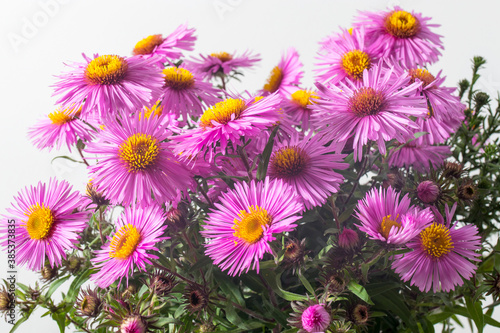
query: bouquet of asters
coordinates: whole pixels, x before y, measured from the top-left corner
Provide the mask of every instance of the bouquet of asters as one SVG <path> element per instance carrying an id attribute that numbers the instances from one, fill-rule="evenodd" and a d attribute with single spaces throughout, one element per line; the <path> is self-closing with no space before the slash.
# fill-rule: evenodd
<path id="1" fill-rule="evenodd" d="M 0 308 L 8 315 L 14 306 L 20 315 L 11 331 L 15 331 L 40 306 L 57 322 L 61 332 L 70 329 L 85 332 L 432 332 L 438 322 L 449 333 L 465 319 L 480 332 L 488 325 L 500 327 L 492 315 L 500 295 L 500 245 L 498 241 L 500 197 L 498 133 L 500 125 L 500 109 L 493 107 L 489 95 L 474 88 L 485 59 L 474 57 L 472 80 L 460 80 L 458 90 L 445 86 L 442 73 L 431 73 L 426 66 L 437 62 L 443 45 L 431 18 L 396 7 L 380 12 L 359 12 L 352 25 L 320 40 L 314 71 L 315 85 L 302 86 L 303 66 L 295 48 L 285 50 L 259 91 L 235 91 L 230 82 L 244 79 L 244 72 L 258 63 L 261 57 L 249 51 L 193 55 L 196 31 L 183 24 L 167 36 L 153 34 L 136 43 L 130 56 L 107 54 L 83 55 L 83 61 L 69 64 L 53 85 L 58 104 L 56 110 L 30 128 L 28 135 L 40 150 L 66 147 L 76 155 L 63 157 L 86 165 L 89 179 L 86 190 L 73 188 L 67 181 L 55 178 L 19 190 L 0 222 L 0 244 L 15 264 L 41 273 L 41 282 L 31 286 L 19 283 L 14 293 L 7 284 L 0 292 Z M 53 295 L 66 280 L 71 285 L 56 302 Z"/>

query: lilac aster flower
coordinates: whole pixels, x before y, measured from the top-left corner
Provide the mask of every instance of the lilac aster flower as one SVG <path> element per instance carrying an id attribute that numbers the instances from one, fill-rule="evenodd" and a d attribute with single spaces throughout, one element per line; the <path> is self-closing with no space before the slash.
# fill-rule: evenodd
<path id="1" fill-rule="evenodd" d="M 88 145 L 84 152 L 97 155 L 98 163 L 89 167 L 90 177 L 94 183 L 113 204 L 123 204 L 128 205 L 136 202 L 140 205 L 147 205 L 155 202 L 161 204 L 171 200 L 175 205 L 180 199 L 181 195 L 180 191 L 185 191 L 195 183 L 191 174 L 170 150 L 169 143 L 164 141 L 172 134 L 160 126 L 162 120 L 156 116 L 141 120 L 139 111 L 135 116 L 121 115 L 119 119 L 110 116 L 105 123 L 105 129 L 97 135 L 97 140 Z"/>
<path id="2" fill-rule="evenodd" d="M 392 244 L 401 245 L 409 241 L 414 237 L 430 223 L 431 223 L 434 217 L 429 208 L 422 210 L 414 206 L 410 207 L 410 199 L 407 194 L 400 200 L 400 193 L 396 192 L 391 186 L 386 189 L 382 188 L 378 190 L 374 189 L 367 193 L 364 199 L 358 201 L 356 217 L 361 223 L 361 225 L 357 225 L 360 230 L 368 234 L 369 238 Z"/>
<path id="3" fill-rule="evenodd" d="M 133 50 L 133 55 L 149 59 L 152 58 L 156 58 L 157 64 L 161 66 L 166 62 L 171 62 L 178 59 L 182 56 L 181 50 L 193 51 L 194 47 L 194 44 L 196 40 L 196 36 L 194 36 L 195 30 L 194 28 L 188 29 L 186 23 L 177 27 L 171 34 L 164 38 L 161 34 L 151 35 L 137 42 Z"/>
<path id="4" fill-rule="evenodd" d="M 201 234 L 206 238 L 205 252 L 223 271 L 228 269 L 228 274 L 232 276 L 239 275 L 252 269 L 259 271 L 259 262 L 265 253 L 271 253 L 270 243 L 275 239 L 274 234 L 292 231 L 296 226 L 295 222 L 301 217 L 297 214 L 303 210 L 303 206 L 299 198 L 291 187 L 279 180 L 270 181 L 268 177 L 262 182 L 252 181 L 249 185 L 245 183 L 235 183 L 235 189 L 222 194 L 220 203 L 215 203 L 216 209 L 209 213 Z"/>
<path id="5" fill-rule="evenodd" d="M 200 74 L 194 74 L 183 67 L 168 67 L 163 70 L 164 80 L 164 85 L 162 91 L 162 101 L 161 106 L 168 112 L 173 112 L 178 118 L 180 114 L 186 122 L 188 118 L 188 114 L 194 116 L 199 117 L 203 112 L 204 106 L 209 107 L 220 101 L 218 89 L 213 88 L 212 84 L 202 81 Z"/>
<path id="6" fill-rule="evenodd" d="M 287 52 L 282 57 L 278 65 L 273 68 L 262 91 L 265 94 L 270 94 L 278 91 L 281 95 L 287 96 L 291 95 L 297 88 L 303 75 L 302 67 L 303 66 L 299 59 L 299 55 L 294 48 L 289 48 Z"/>
<path id="7" fill-rule="evenodd" d="M 378 45 L 366 45 L 365 38 L 364 27 L 358 29 L 348 30 L 342 29 L 342 32 L 328 38 L 322 42 L 322 51 L 318 57 L 319 61 L 316 66 L 317 79 L 324 84 L 334 84 L 347 78 L 354 82 L 359 81 L 363 79 L 363 70 L 370 69 L 372 65 L 378 62 L 377 55 L 372 51 Z"/>
<path id="8" fill-rule="evenodd" d="M 215 154 L 220 153 L 225 154 L 229 141 L 234 149 L 239 146 L 243 137 L 249 139 L 256 136 L 262 131 L 272 126 L 279 120 L 280 116 L 277 110 L 282 99 L 276 93 L 269 96 L 258 100 L 253 98 L 246 100 L 235 98 L 229 98 L 216 104 L 212 107 L 206 110 L 201 117 L 198 124 L 199 127 L 188 131 L 181 135 L 171 138 L 178 142 L 175 151 L 187 159 L 191 156 L 194 156 L 201 152 L 208 155 L 208 160 L 212 161 Z"/>
<path id="9" fill-rule="evenodd" d="M 159 251 L 155 244 L 168 238 L 162 236 L 167 226 L 163 224 L 165 217 L 163 212 L 159 206 L 153 205 L 144 208 L 136 207 L 126 207 L 124 211 L 116 223 L 116 230 L 109 242 L 103 246 L 101 250 L 96 250 L 96 257 L 91 260 L 97 270 L 97 272 L 91 276 L 91 280 L 97 283 L 100 288 L 105 288 L 109 286 L 118 279 L 126 278 L 128 285 L 128 279 L 133 273 L 135 269 L 146 271 L 146 264 L 152 265 L 151 259 L 158 259 L 158 257 L 148 252 L 152 250 Z"/>
<path id="10" fill-rule="evenodd" d="M 451 211 L 446 205 L 446 223 L 439 221 L 439 215 L 436 214 L 438 220 L 427 227 L 406 246 L 414 251 L 397 256 L 391 267 L 396 271 L 404 282 L 411 280 L 411 285 L 415 285 L 423 292 L 427 292 L 432 289 L 435 294 L 440 290 L 447 292 L 454 290 L 455 286 L 460 286 L 464 283 L 463 279 L 470 279 L 477 267 L 468 260 L 479 261 L 480 254 L 474 251 L 481 249 L 481 238 L 475 225 L 467 225 L 457 229 L 457 221 L 452 226 L 451 222 L 456 208 L 456 202 Z"/>
<path id="11" fill-rule="evenodd" d="M 376 141 L 381 154 L 386 154 L 385 142 L 395 139 L 402 143 L 414 137 L 414 130 L 419 126 L 409 117 L 425 117 L 427 110 L 424 99 L 414 96 L 421 83 L 408 84 L 410 78 L 406 76 L 391 77 L 394 73 L 392 68 L 382 73 L 382 62 L 368 70 L 363 71 L 363 83 L 356 84 L 348 79 L 337 86 L 326 87 L 318 83 L 320 99 L 317 104 L 318 112 L 318 119 L 321 119 L 322 127 L 333 139 L 339 142 L 345 142 L 349 137 L 354 136 L 353 145 L 355 159 L 360 160 L 362 155 L 362 147 L 367 144 L 368 140 Z"/>
<path id="12" fill-rule="evenodd" d="M 342 162 L 346 155 L 338 154 L 331 154 L 337 150 L 335 145 L 325 146 L 327 142 L 321 139 L 319 135 L 312 137 L 310 135 L 300 140 L 295 134 L 290 141 L 285 141 L 277 144 L 270 158 L 268 171 L 268 175 L 273 179 L 277 178 L 292 186 L 292 188 L 296 191 L 303 201 L 306 209 L 310 209 L 316 206 L 322 205 L 331 194 L 338 191 L 343 180 L 343 176 L 334 171 L 346 169 L 349 165 Z"/>
<path id="13" fill-rule="evenodd" d="M 235 52 L 231 54 L 226 52 L 213 53 L 209 55 L 200 55 L 201 59 L 193 58 L 186 61 L 188 67 L 205 78 L 209 78 L 213 77 L 218 73 L 222 73 L 227 75 L 240 68 L 248 68 L 252 67 L 261 60 L 258 54 L 254 55 L 249 51 L 245 51 L 241 56 L 237 56 Z"/>
<path id="14" fill-rule="evenodd" d="M 0 225 L 1 244 L 6 250 L 12 246 L 12 231 L 15 231 L 16 264 L 25 265 L 32 270 L 40 270 L 44 265 L 46 258 L 52 267 L 62 265 L 62 258 L 66 258 L 66 251 L 73 250 L 80 237 L 79 233 L 87 226 L 86 219 L 88 214 L 75 211 L 80 207 L 81 195 L 77 192 L 73 192 L 69 182 L 50 179 L 48 184 L 39 182 L 37 186 L 26 187 L 18 193 L 12 208 L 8 208 Z"/>
<path id="15" fill-rule="evenodd" d="M 72 70 L 59 76 L 60 81 L 55 84 L 54 95 L 62 95 L 57 102 L 65 107 L 81 106 L 81 116 L 86 119 L 93 114 L 97 114 L 102 117 L 108 114 L 123 110 L 129 111 L 139 109 L 156 101 L 161 92 L 163 81 L 161 70 L 153 64 L 155 60 L 138 57 L 125 58 L 114 55 L 95 55 L 93 60 L 84 55 L 85 63 L 76 63 L 70 66 Z"/>
<path id="16" fill-rule="evenodd" d="M 404 167 L 408 169 L 411 166 L 420 173 L 424 173 L 430 171 L 430 163 L 434 169 L 443 164 L 444 160 L 450 156 L 451 156 L 451 151 L 449 146 L 429 145 L 424 142 L 422 137 L 402 145 L 390 151 L 389 158 L 387 162 L 390 167 Z"/>
<path id="17" fill-rule="evenodd" d="M 392 11 L 386 12 L 361 12 L 356 19 L 355 27 L 364 27 L 370 44 L 379 46 L 373 51 L 378 52 L 379 57 L 390 57 L 395 63 L 400 62 L 406 67 L 409 68 L 436 62 L 438 58 L 441 54 L 438 49 L 443 49 L 440 35 L 433 32 L 429 29 L 440 26 L 436 24 L 428 24 L 431 18 L 427 17 L 422 17 L 421 13 L 407 12 L 396 6 Z"/>
<path id="18" fill-rule="evenodd" d="M 90 128 L 77 118 L 80 114 L 80 109 L 76 110 L 72 108 L 59 108 L 51 113 L 45 118 L 40 121 L 29 129 L 28 135 L 35 145 L 40 149 L 47 148 L 50 150 L 54 147 L 59 150 L 64 143 L 71 152 L 71 147 L 77 143 L 78 139 L 80 139 L 84 142 L 91 141 L 93 138 Z"/>

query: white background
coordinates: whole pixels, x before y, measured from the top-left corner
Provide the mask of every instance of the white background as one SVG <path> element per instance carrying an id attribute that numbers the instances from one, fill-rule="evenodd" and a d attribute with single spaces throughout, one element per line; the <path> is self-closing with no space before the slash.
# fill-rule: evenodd
<path id="1" fill-rule="evenodd" d="M 312 87 L 313 81 L 312 68 L 319 40 L 342 27 L 348 28 L 357 10 L 380 10 L 397 5 L 406 10 L 415 10 L 433 18 L 431 22 L 443 25 L 435 31 L 443 36 L 445 49 L 439 63 L 431 67 L 435 74 L 440 68 L 448 78 L 447 85 L 455 86 L 459 79 L 470 76 L 470 59 L 475 55 L 482 55 L 489 61 L 478 86 L 495 97 L 500 85 L 500 45 L 498 37 L 500 31 L 499 6 L 497 1 L 338 1 L 299 1 L 295 0 L 271 1 L 231 0 L 183 1 L 149 0 L 145 1 L 101 0 L 74 1 L 68 0 L 12 1 L 0 0 L 0 97 L 0 215 L 10 206 L 13 195 L 25 186 L 47 181 L 52 176 L 68 180 L 79 190 L 83 191 L 87 180 L 85 169 L 62 160 L 51 161 L 58 153 L 37 150 L 27 139 L 27 129 L 42 117 L 53 111 L 55 102 L 50 85 L 55 83 L 54 76 L 64 70 L 63 62 L 82 61 L 81 53 L 115 54 L 128 56 L 137 41 L 151 34 L 167 35 L 184 22 L 197 29 L 196 53 L 228 52 L 250 50 L 260 53 L 263 60 L 255 70 L 247 71 L 243 87 L 251 91 L 261 88 L 271 70 L 278 62 L 282 52 L 291 46 L 296 47 L 305 66 L 304 87 Z M 30 321 L 24 324 L 17 332 L 58 332 L 56 324 L 47 318 L 38 319 L 42 312 L 38 310 Z M 17 279 L 24 284 L 33 284 L 38 275 L 20 268 Z M 5 278 L 7 260 L 3 251 L 0 256 L 0 278 Z M 0 319 L 0 332 L 8 331 L 9 326 Z M 493 328 L 486 328 L 486 332 L 494 332 Z"/>

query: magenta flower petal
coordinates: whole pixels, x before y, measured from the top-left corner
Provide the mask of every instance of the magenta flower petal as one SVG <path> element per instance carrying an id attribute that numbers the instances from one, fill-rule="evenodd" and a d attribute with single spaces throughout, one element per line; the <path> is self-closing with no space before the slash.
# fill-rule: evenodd
<path id="1" fill-rule="evenodd" d="M 51 179 L 48 184 L 40 183 L 35 187 L 26 187 L 18 193 L 12 208 L 8 209 L 0 225 L 1 245 L 7 250 L 10 241 L 11 230 L 15 230 L 16 265 L 25 265 L 32 270 L 41 270 L 47 258 L 52 267 L 61 265 L 62 258 L 66 258 L 66 251 L 73 250 L 80 237 L 79 233 L 87 226 L 86 219 L 88 214 L 76 211 L 82 199 L 78 192 L 73 192 L 68 182 Z"/>
<path id="2" fill-rule="evenodd" d="M 163 225 L 165 218 L 163 211 L 159 206 L 153 205 L 144 208 L 136 207 L 126 207 L 124 211 L 116 223 L 116 231 L 107 244 L 103 245 L 102 249 L 96 251 L 96 257 L 91 260 L 97 270 L 97 272 L 90 277 L 101 288 L 105 288 L 109 286 L 118 279 L 126 278 L 128 285 L 128 278 L 133 274 L 136 269 L 139 271 L 146 271 L 146 264 L 152 264 L 151 259 L 158 259 L 157 256 L 148 252 L 154 250 L 158 252 L 157 243 L 168 238 L 162 236 L 167 226 Z"/>
<path id="3" fill-rule="evenodd" d="M 274 234 L 292 231 L 296 226 L 295 222 L 300 218 L 299 212 L 303 211 L 303 206 L 300 200 L 291 187 L 279 180 L 270 181 L 267 177 L 263 182 L 252 181 L 249 185 L 245 183 L 235 183 L 235 189 L 222 194 L 220 202 L 215 204 L 216 208 L 210 212 L 201 233 L 206 239 L 205 252 L 223 271 L 228 269 L 228 274 L 234 276 L 253 269 L 259 271 L 259 262 L 263 257 L 265 253 L 270 253 L 271 249 L 269 243 L 275 239 Z"/>

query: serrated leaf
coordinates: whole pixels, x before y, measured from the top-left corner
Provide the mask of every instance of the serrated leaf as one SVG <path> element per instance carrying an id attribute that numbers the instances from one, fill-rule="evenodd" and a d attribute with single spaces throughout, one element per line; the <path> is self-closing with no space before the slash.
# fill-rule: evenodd
<path id="1" fill-rule="evenodd" d="M 353 281 L 349 281 L 351 282 L 348 285 L 348 289 L 354 294 L 367 303 L 371 305 L 375 304 L 372 302 L 368 293 L 364 287 Z"/>

